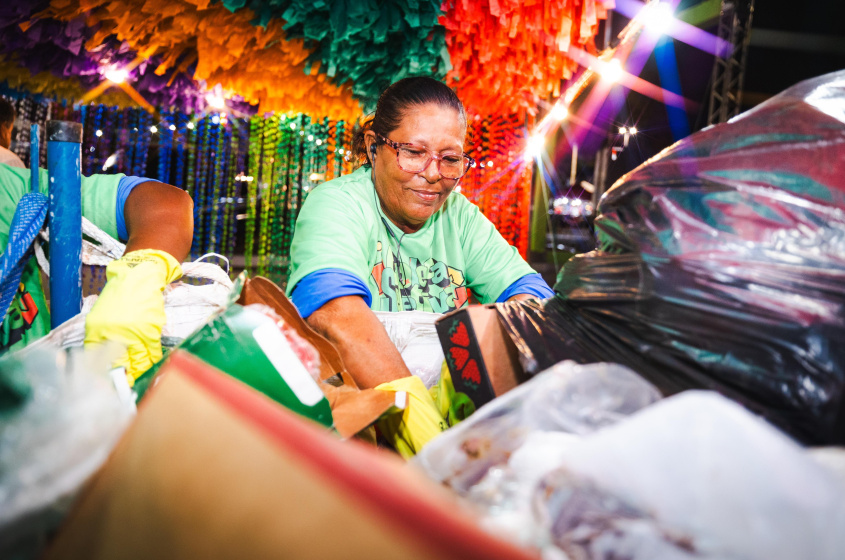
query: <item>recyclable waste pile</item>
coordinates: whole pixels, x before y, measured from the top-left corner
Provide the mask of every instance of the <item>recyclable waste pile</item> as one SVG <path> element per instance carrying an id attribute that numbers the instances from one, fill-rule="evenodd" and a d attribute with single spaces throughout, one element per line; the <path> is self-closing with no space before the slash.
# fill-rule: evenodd
<path id="1" fill-rule="evenodd" d="M 636 560 L 841 558 L 845 547 L 845 480 L 775 427 L 730 400 L 710 391 L 689 391 L 661 400 L 656 388 L 622 365 L 601 363 L 584 365 L 564 361 L 479 409 L 472 417 L 433 440 L 412 462 L 428 476 L 455 491 L 481 516 L 483 527 L 526 546 L 540 548 L 545 558 Z"/>

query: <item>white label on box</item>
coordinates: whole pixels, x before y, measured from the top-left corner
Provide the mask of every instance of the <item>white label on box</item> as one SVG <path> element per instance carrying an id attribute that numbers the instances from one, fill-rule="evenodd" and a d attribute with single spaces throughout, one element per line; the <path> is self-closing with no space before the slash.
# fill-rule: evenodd
<path id="1" fill-rule="evenodd" d="M 318 403 L 323 397 L 323 393 L 293 351 L 286 337 L 273 322 L 269 322 L 254 329 L 253 336 L 258 344 L 277 371 L 299 400 L 306 406 L 312 406 Z"/>

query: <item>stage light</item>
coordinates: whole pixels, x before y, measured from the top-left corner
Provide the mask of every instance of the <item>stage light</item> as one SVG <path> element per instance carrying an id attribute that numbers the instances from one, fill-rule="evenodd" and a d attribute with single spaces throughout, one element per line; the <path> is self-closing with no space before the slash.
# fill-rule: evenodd
<path id="1" fill-rule="evenodd" d="M 206 97 L 207 104 L 213 108 L 218 109 L 223 109 L 226 107 L 224 98 L 218 94 L 209 93 Z"/>
<path id="2" fill-rule="evenodd" d="M 637 126 L 632 126 L 628 128 L 629 132 L 632 136 L 637 134 L 638 130 L 636 127 Z"/>
<path id="3" fill-rule="evenodd" d="M 188 130 L 193 130 L 195 127 L 193 123 L 194 122 L 188 122 L 186 126 Z"/>
<path id="4" fill-rule="evenodd" d="M 110 81 L 116 84 L 123 83 L 126 79 L 128 73 L 124 70 L 118 70 L 113 68 L 108 70 L 104 73 L 105 78 Z"/>
<path id="5" fill-rule="evenodd" d="M 103 133 L 101 129 L 100 131 L 99 129 L 95 131 L 95 136 L 98 137 L 102 137 Z"/>
<path id="6" fill-rule="evenodd" d="M 151 133 L 156 134 L 158 130 L 157 126 L 153 125 L 149 127 L 149 129 Z"/>
<path id="7" fill-rule="evenodd" d="M 623 135 L 628 133 L 628 129 L 625 127 L 620 127 L 618 131 L 620 135 Z"/>
<path id="8" fill-rule="evenodd" d="M 102 170 L 105 171 L 114 165 L 117 161 L 117 155 L 115 154 L 110 154 L 104 163 Z"/>
<path id="9" fill-rule="evenodd" d="M 532 158 L 536 158 L 540 156 L 542 152 L 545 147 L 545 138 L 540 135 L 536 135 L 529 138 L 527 142 L 525 152 L 526 156 Z"/>
<path id="10" fill-rule="evenodd" d="M 567 108 L 561 103 L 557 103 L 553 108 L 550 113 L 551 118 L 559 122 L 567 118 L 568 114 Z"/>
<path id="11" fill-rule="evenodd" d="M 599 74 L 601 75 L 602 79 L 608 82 L 615 83 L 621 79 L 623 74 L 621 63 L 618 59 L 613 59 L 608 62 L 603 64 L 602 65 L 599 70 Z"/>
<path id="12" fill-rule="evenodd" d="M 662 2 L 653 2 L 644 8 L 637 17 L 647 31 L 652 34 L 659 35 L 665 34 L 672 25 L 674 20 L 672 7 L 668 3 Z"/>
<path id="13" fill-rule="evenodd" d="M 217 125 L 218 124 L 220 123 L 220 117 L 217 115 L 213 115 L 211 120 L 213 124 Z"/>
<path id="14" fill-rule="evenodd" d="M 170 125 L 169 126 L 169 130 L 174 131 L 176 130 L 176 126 L 172 124 Z"/>

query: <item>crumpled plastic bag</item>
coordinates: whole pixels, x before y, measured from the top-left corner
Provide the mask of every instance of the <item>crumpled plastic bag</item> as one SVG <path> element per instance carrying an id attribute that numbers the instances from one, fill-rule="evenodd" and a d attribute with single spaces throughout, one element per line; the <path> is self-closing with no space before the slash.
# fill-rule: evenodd
<path id="1" fill-rule="evenodd" d="M 56 528 L 85 480 L 100 467 L 135 413 L 135 406 L 123 372 L 110 376 L 111 364 L 120 349 L 111 344 L 94 351 L 80 348 L 60 349 L 61 337 L 48 337 L 0 360 L 0 392 L 4 397 L 0 406 L 0 542 L 0 557 L 28 557 L 36 554 L 49 533 Z"/>
<path id="2" fill-rule="evenodd" d="M 375 315 L 384 326 L 391 340 L 397 348 L 410 372 L 421 379 L 429 390 L 440 380 L 441 369 L 445 359 L 434 323 L 443 315 L 435 313 L 420 311 L 390 312 L 383 312 L 375 311 Z"/>
<path id="3" fill-rule="evenodd" d="M 571 442 L 557 469 L 545 477 L 533 496 L 539 523 L 551 533 L 553 542 L 572 558 L 618 558 L 650 560 L 720 558 L 773 560 L 803 558 L 838 560 L 845 552 L 845 484 L 787 436 L 730 400 L 712 392 L 690 391 L 661 401 L 616 424 Z"/>
<path id="4" fill-rule="evenodd" d="M 541 547 L 549 543 L 549 533 L 540 527 L 531 513 L 531 497 L 542 476 L 558 467 L 570 444 L 579 437 L 614 423 L 658 400 L 660 395 L 656 388 L 622 365 L 601 363 L 585 366 L 563 361 L 532 379 L 488 403 L 467 419 L 430 442 L 412 462 L 430 478 L 445 485 L 467 500 L 477 511 L 483 526 L 495 534 L 504 535 L 526 546 Z"/>
<path id="5" fill-rule="evenodd" d="M 586 366 L 564 361 L 481 407 L 470 417 L 430 442 L 413 462 L 429 476 L 465 496 L 494 468 L 505 466 L 513 453 L 533 437 L 551 432 L 581 435 L 614 423 L 661 398 L 659 392 L 635 373 L 618 364 L 594 364 Z"/>

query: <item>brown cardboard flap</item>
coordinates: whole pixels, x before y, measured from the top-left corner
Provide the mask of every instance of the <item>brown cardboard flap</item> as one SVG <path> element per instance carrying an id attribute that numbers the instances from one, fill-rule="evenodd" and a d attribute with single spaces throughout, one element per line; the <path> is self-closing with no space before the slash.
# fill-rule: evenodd
<path id="1" fill-rule="evenodd" d="M 395 392 L 370 389 L 358 390 L 345 387 L 333 387 L 329 385 L 323 384 L 324 393 L 328 399 L 333 412 L 334 426 L 339 435 L 345 439 L 354 436 L 374 423 L 378 418 L 392 407 L 395 401 Z"/>
<path id="2" fill-rule="evenodd" d="M 271 307 L 304 338 L 316 348 L 321 358 L 321 379 L 325 380 L 334 375 L 340 374 L 345 385 L 357 387 L 353 379 L 346 371 L 341 358 L 337 350 L 330 341 L 312 329 L 299 314 L 295 307 L 276 284 L 264 277 L 256 277 L 247 280 L 238 302 L 242 305 L 261 303 Z"/>

